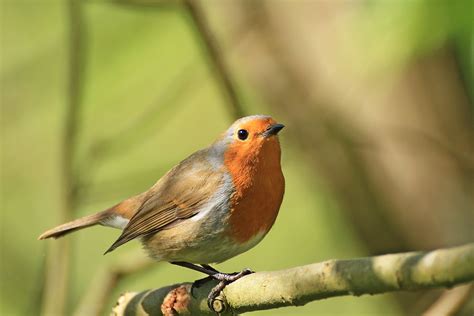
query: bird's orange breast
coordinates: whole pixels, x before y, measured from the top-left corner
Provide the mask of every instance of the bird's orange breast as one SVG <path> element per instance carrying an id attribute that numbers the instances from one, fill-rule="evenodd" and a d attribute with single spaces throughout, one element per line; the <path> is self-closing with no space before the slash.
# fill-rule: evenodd
<path id="1" fill-rule="evenodd" d="M 251 156 L 248 151 L 243 151 L 238 147 L 229 147 L 225 154 L 224 161 L 225 165 L 232 177 L 235 191 L 231 197 L 230 222 L 230 228 L 229 233 L 232 238 L 239 242 L 243 243 L 249 241 L 253 237 L 261 233 L 266 234 L 272 226 L 277 216 L 284 194 L 284 177 L 282 173 L 280 161 L 281 154 L 279 142 L 275 136 L 270 139 L 265 140 L 262 146 L 248 149 L 256 151 Z"/>

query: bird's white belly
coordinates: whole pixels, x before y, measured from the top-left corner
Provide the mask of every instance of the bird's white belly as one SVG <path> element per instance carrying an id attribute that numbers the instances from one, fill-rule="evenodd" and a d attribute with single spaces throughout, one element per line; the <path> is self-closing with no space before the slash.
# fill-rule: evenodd
<path id="1" fill-rule="evenodd" d="M 158 232 L 152 236 L 143 238 L 142 242 L 152 258 L 162 261 L 182 261 L 199 264 L 206 264 L 222 262 L 246 251 L 253 247 L 262 240 L 265 234 L 264 232 L 258 234 L 249 240 L 243 243 L 236 241 L 229 236 L 228 224 L 227 218 L 222 219 L 225 223 L 217 224 L 215 220 L 209 219 L 210 214 L 197 221 L 187 219 L 172 227 Z"/>
<path id="2" fill-rule="evenodd" d="M 209 243 L 203 247 L 203 245 L 199 245 L 199 248 L 195 250 L 193 249 L 183 252 L 183 256 L 182 261 L 185 261 L 195 263 L 202 263 L 206 264 L 223 262 L 244 252 L 252 248 L 262 240 L 265 234 L 261 233 L 245 243 L 239 243 L 229 237 L 220 238 L 209 240 Z"/>

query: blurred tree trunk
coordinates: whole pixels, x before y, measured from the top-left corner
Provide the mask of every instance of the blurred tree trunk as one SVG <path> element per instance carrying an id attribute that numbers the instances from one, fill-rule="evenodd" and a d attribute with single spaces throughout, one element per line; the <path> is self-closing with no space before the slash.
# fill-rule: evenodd
<path id="1" fill-rule="evenodd" d="M 323 181 L 372 254 L 453 246 L 473 239 L 474 235 L 474 132 L 470 104 L 452 49 L 448 46 L 411 57 L 396 67 L 377 62 L 370 53 L 364 54 L 365 50 L 381 49 L 376 45 L 366 47 L 364 42 L 354 40 L 360 30 L 354 28 L 354 16 L 359 14 L 361 3 L 350 1 L 306 1 L 297 3 L 288 1 L 235 1 L 231 2 L 204 2 L 203 6 L 211 16 L 225 21 L 226 28 L 214 28 L 224 48 L 224 53 L 235 68 L 239 67 L 267 104 L 281 114 L 293 137 L 307 154 L 307 158 L 314 168 L 314 176 Z M 409 313 L 418 312 L 433 302 L 432 296 L 420 301 L 418 295 L 412 294 L 401 300 Z M 383 29 L 378 34 L 383 37 Z"/>

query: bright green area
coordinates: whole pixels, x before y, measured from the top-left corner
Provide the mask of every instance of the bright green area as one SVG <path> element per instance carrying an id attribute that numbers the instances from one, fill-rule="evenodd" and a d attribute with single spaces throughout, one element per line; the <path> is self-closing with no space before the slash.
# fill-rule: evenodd
<path id="1" fill-rule="evenodd" d="M 101 209 L 147 188 L 169 168 L 195 150 L 208 144 L 232 122 L 225 99 L 209 68 L 206 57 L 186 16 L 176 7 L 138 9 L 131 6 L 91 1 L 84 5 L 85 43 L 84 59 L 86 63 L 82 81 L 79 141 L 75 165 L 85 184 L 85 199 L 75 215 L 80 216 Z M 63 1 L 2 1 L 1 26 L 1 192 L 1 288 L 0 315 L 32 315 L 37 313 L 40 304 L 46 244 L 53 241 L 36 241 L 37 236 L 45 229 L 58 224 L 59 186 L 59 158 L 63 117 L 67 102 L 69 29 L 66 5 Z M 348 258 L 367 255 L 348 224 L 316 179 L 308 178 L 308 167 L 298 149 L 282 133 L 284 171 L 287 181 L 287 191 L 280 215 L 273 229 L 264 241 L 254 249 L 219 266 L 223 271 L 236 271 L 247 266 L 257 270 L 275 270 L 335 258 Z M 138 242 L 133 242 L 106 256 L 101 254 L 118 237 L 118 231 L 100 227 L 80 232 L 70 237 L 74 247 L 69 312 L 73 311 L 99 267 L 118 259 L 120 255 L 139 248 Z M 370 297 L 344 297 L 315 302 L 303 307 L 260 312 L 259 315 L 332 315 L 339 314 L 362 315 L 396 315 L 401 314 L 389 295 Z M 158 262 L 156 268 L 129 278 L 117 288 L 107 305 L 111 306 L 120 293 L 129 290 L 140 290 L 200 278 L 199 274 Z M 274 114 L 249 92 L 244 90 L 243 94 L 248 112 Z M 96 141 L 104 141 L 98 155 L 90 155 Z"/>

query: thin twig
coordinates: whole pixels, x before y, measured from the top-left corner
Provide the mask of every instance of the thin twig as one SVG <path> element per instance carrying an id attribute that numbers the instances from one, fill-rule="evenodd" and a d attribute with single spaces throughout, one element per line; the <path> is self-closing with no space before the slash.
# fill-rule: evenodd
<path id="1" fill-rule="evenodd" d="M 222 52 L 217 42 L 206 18 L 206 17 L 197 0 L 184 0 L 184 5 L 188 10 L 198 32 L 198 33 L 202 40 L 215 70 L 215 72 L 218 82 L 222 83 L 224 89 L 230 101 L 230 106 L 229 111 L 233 119 L 243 117 L 245 112 L 242 106 L 236 89 L 236 85 L 233 81 L 230 71 L 226 63 Z"/>

